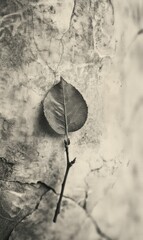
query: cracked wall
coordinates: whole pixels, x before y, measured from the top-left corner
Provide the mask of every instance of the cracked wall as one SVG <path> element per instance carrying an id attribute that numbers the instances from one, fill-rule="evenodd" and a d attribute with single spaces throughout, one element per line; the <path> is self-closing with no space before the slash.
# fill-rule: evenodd
<path id="1" fill-rule="evenodd" d="M 0 240 L 44 240 L 106 240 L 126 240 L 143 239 L 142 186 L 142 162 L 143 148 L 142 141 L 143 129 L 142 124 L 143 116 L 142 112 L 143 94 L 142 74 L 143 38 L 143 19 L 142 15 L 143 5 L 142 0 L 89 0 L 85 1 L 81 0 L 10 0 L 0 0 L 0 98 L 1 102 L 0 109 L 0 233 Z M 83 95 L 87 102 L 88 108 L 88 120 L 82 129 L 77 132 L 70 134 L 70 159 L 77 158 L 76 164 L 71 169 L 65 191 L 61 213 L 56 224 L 52 222 L 66 163 L 64 157 L 63 139 L 52 132 L 46 122 L 43 113 L 42 102 L 47 92 L 59 79 L 60 75 L 67 81 L 75 86 Z"/>

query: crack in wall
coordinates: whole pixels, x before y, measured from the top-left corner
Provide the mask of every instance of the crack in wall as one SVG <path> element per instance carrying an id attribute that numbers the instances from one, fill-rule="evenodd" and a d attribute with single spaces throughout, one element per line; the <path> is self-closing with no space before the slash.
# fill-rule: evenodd
<path id="1" fill-rule="evenodd" d="M 33 11 L 32 10 L 32 15 L 33 31 L 33 38 L 34 44 L 41 59 L 52 72 L 54 75 L 56 79 L 58 75 L 58 69 L 62 61 L 62 60 L 64 53 L 64 46 L 63 39 L 65 35 L 68 31 L 70 31 L 71 26 L 73 17 L 75 13 L 76 4 L 76 0 L 74 0 L 74 3 L 70 19 L 69 24 L 69 26 L 67 30 L 63 33 L 61 38 L 60 39 L 51 37 L 50 41 L 51 43 L 52 39 L 54 39 L 60 42 L 61 46 L 62 46 L 62 50 L 59 58 L 59 62 L 57 63 L 57 67 L 55 67 L 55 69 L 49 65 L 47 61 L 43 58 L 42 53 L 42 52 L 46 51 L 49 52 L 50 48 L 46 49 L 44 49 L 40 50 L 37 43 L 36 42 L 34 32 L 35 32 L 34 19 L 33 15 Z"/>
<path id="2" fill-rule="evenodd" d="M 72 20 L 75 14 L 76 2 L 76 0 L 73 0 L 73 4 L 74 2 L 72 13 L 70 19 L 68 32 L 70 30 L 71 26 Z"/>
<path id="3" fill-rule="evenodd" d="M 88 197 L 88 192 L 86 191 L 84 202 L 83 206 L 82 206 L 79 204 L 72 198 L 68 196 L 64 195 L 63 198 L 68 199 L 71 201 L 83 210 L 86 215 L 90 220 L 94 226 L 99 236 L 106 240 L 117 240 L 110 237 L 104 232 L 102 231 L 97 222 L 87 210 L 86 204 Z M 60 194 L 56 192 L 56 190 L 50 186 L 49 186 L 43 182 L 39 181 L 37 181 L 37 184 L 41 184 L 46 190 L 41 196 L 34 209 L 27 214 L 17 223 L 10 235 L 14 232 L 13 231 L 16 231 L 16 227 L 24 220 L 31 215 L 38 209 L 43 198 L 47 193 L 47 192 L 51 190 L 55 195 L 59 196 Z M 9 182 L 16 183 L 24 185 L 30 185 L 32 186 L 36 184 L 34 183 L 22 183 L 18 181 L 7 181 Z M 76 236 L 80 231 L 81 229 L 80 229 L 76 232 Z M 86 219 L 82 222 L 84 223 L 86 220 Z"/>
<path id="4" fill-rule="evenodd" d="M 86 202 L 88 197 L 88 193 L 85 195 L 84 204 L 83 206 L 80 205 L 72 198 L 64 195 L 63 197 L 72 201 L 79 207 L 84 211 L 87 217 L 88 218 L 90 219 L 94 226 L 99 236 L 105 239 L 106 240 L 118 240 L 114 238 L 114 239 L 110 237 L 104 232 L 102 231 L 97 222 L 87 210 L 86 206 Z M 86 220 L 86 219 L 82 222 L 84 223 Z M 79 230 L 80 232 L 80 229 Z M 77 232 L 76 233 L 77 235 Z"/>
<path id="5" fill-rule="evenodd" d="M 55 193 L 56 193 L 54 189 L 51 187 L 50 187 L 46 184 L 40 181 L 39 181 L 36 183 L 29 183 L 17 181 L 5 181 L 0 179 L 0 182 L 13 183 L 21 185 L 28 186 L 37 187 L 40 183 L 39 189 L 38 187 L 37 191 L 42 188 L 43 188 L 43 192 L 39 198 L 34 208 L 35 209 L 27 210 L 29 211 L 25 210 L 25 211 L 27 212 L 23 213 L 21 212 L 24 211 L 24 209 L 21 209 L 14 219 L 13 218 L 11 219 L 5 217 L 0 214 L 0 217 L 4 219 L 12 222 L 15 223 L 14 226 L 14 227 L 9 234 L 8 238 L 6 239 L 10 239 L 9 238 L 18 225 L 29 216 L 31 215 L 38 209 L 41 202 L 43 198 L 47 193 L 47 192 L 52 191 Z"/>
<path id="6" fill-rule="evenodd" d="M 115 19 L 115 15 L 114 6 L 112 0 L 108 0 L 110 5 L 111 5 L 113 13 L 113 23 L 112 23 L 114 26 Z"/>

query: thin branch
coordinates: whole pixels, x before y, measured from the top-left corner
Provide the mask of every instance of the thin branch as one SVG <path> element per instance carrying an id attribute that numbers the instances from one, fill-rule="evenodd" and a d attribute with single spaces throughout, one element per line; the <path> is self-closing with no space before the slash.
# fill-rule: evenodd
<path id="1" fill-rule="evenodd" d="M 76 159 L 76 158 L 72 161 L 70 163 L 69 156 L 69 143 L 70 145 L 69 139 L 67 142 L 66 140 L 64 141 L 66 154 L 67 163 L 66 170 L 64 178 L 62 185 L 59 199 L 57 205 L 55 212 L 54 219 L 53 217 L 53 222 L 56 223 L 57 218 L 59 213 L 60 213 L 61 204 L 63 196 L 66 183 L 69 171 L 73 164 L 75 163 Z"/>

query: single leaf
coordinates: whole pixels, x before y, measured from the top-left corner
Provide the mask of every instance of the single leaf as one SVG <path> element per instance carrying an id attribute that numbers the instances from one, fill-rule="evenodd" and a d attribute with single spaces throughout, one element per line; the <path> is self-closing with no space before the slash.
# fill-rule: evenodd
<path id="1" fill-rule="evenodd" d="M 87 118 L 87 104 L 78 90 L 70 84 L 68 83 L 61 77 L 60 82 L 51 88 L 47 94 L 44 100 L 44 113 L 47 120 L 52 129 L 59 134 L 67 134 L 68 136 L 68 132 L 72 132 L 76 131 L 81 128 L 84 124 Z"/>

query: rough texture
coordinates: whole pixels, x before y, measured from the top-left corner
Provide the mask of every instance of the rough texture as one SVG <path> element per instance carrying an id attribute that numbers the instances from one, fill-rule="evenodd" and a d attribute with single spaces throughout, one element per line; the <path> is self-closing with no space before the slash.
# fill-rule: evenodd
<path id="1" fill-rule="evenodd" d="M 143 194 L 142 168 L 143 146 L 142 140 L 143 136 L 143 129 L 142 125 L 143 117 L 143 86 L 142 82 L 143 66 L 143 19 L 142 15 L 143 9 L 142 0 L 54 0 L 0 0 L 0 7 L 0 140 L 0 240 L 7 240 L 10 235 L 10 240 L 99 240 L 143 240 L 143 214 L 142 210 Z M 86 100 L 88 107 L 88 119 L 84 127 L 79 131 L 70 135 L 71 144 L 70 149 L 71 159 L 77 158 L 76 163 L 71 170 L 66 187 L 61 213 L 56 224 L 52 222 L 58 196 L 54 191 L 59 192 L 64 173 L 65 166 L 63 138 L 52 132 L 43 116 L 42 102 L 47 92 L 59 79 L 60 74 L 67 81 L 75 86 L 82 94 Z"/>

